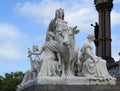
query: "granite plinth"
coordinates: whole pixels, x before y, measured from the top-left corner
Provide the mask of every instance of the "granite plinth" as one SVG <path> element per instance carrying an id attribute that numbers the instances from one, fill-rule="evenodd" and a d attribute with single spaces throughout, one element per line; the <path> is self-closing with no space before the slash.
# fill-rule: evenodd
<path id="1" fill-rule="evenodd" d="M 106 79 L 99 79 L 95 78 L 97 79 L 82 77 L 41 77 L 34 80 L 30 80 L 32 81 L 27 82 L 17 89 L 17 91 L 63 91 L 61 90 L 66 91 L 70 91 L 68 90 L 72 87 L 74 88 L 74 90 L 69 90 L 71 91 L 78 91 L 76 90 L 75 89 L 79 89 L 78 88 L 82 90 L 83 91 L 81 88 L 87 89 L 85 88 L 85 87 L 89 88 L 87 87 L 91 88 L 93 86 L 89 87 L 91 85 L 97 85 L 95 86 L 102 85 L 110 85 L 114 86 L 116 83 L 117 82 L 113 83 L 112 79 L 111 81 Z M 88 89 L 89 90 L 84 90 L 87 91 L 93 91 L 91 90 Z M 50 89 L 52 88 L 53 90 Z"/>

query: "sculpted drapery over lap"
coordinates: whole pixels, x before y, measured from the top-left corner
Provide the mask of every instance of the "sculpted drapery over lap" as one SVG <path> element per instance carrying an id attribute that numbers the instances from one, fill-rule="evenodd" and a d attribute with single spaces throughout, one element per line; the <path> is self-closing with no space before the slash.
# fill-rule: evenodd
<path id="1" fill-rule="evenodd" d="M 27 71 L 24 78 L 22 82 L 18 87 L 22 86 L 23 85 L 27 82 L 31 81 L 35 79 L 47 77 L 80 77 L 96 79 L 107 79 L 109 84 L 110 79 L 111 80 L 114 80 L 108 73 L 106 66 L 106 61 L 99 57 L 93 54 L 93 47 L 91 43 L 94 41 L 94 36 L 92 35 L 88 35 L 87 40 L 88 38 L 88 42 L 85 43 L 81 49 L 81 51 L 80 52 L 75 42 L 75 34 L 79 34 L 79 29 L 78 31 L 77 26 L 73 27 L 69 27 L 67 22 L 64 19 L 64 10 L 60 8 L 56 10 L 54 19 L 50 22 L 46 35 L 46 39 L 45 42 L 42 47 L 40 51 L 38 47 L 39 46 L 33 46 L 33 50 L 32 52 L 29 48 L 28 51 L 28 52 L 31 62 L 31 69 Z M 32 56 L 35 55 L 35 57 L 33 61 Z"/>

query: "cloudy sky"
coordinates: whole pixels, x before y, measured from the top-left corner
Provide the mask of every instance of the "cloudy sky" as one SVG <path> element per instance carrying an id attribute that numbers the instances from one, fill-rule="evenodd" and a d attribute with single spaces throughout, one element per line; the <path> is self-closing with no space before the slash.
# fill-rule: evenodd
<path id="1" fill-rule="evenodd" d="M 76 39 L 77 45 L 78 45 L 80 49 L 81 47 L 86 40 L 86 36 L 89 34 L 93 33 L 93 27 L 90 26 L 90 24 L 95 22 L 98 21 L 98 14 L 95 8 L 93 0 L 0 0 L 0 75 L 2 75 L 7 72 L 22 71 L 24 72 L 30 68 L 30 62 L 28 57 L 27 56 L 27 50 L 28 48 L 32 48 L 32 45 L 38 45 L 40 49 L 41 47 L 45 41 L 45 37 L 48 26 L 49 23 L 51 19 L 53 19 L 55 14 L 55 10 L 59 8 L 63 8 L 65 12 L 65 19 L 68 23 L 69 26 L 73 26 L 77 25 L 80 30 L 80 34 L 76 35 Z M 118 52 L 120 52 L 120 36 L 119 38 L 120 32 L 120 0 L 114 0 L 114 7 L 111 14 L 111 18 L 112 42 L 112 54 L 113 58 L 117 61 L 120 57 L 118 56 Z"/>

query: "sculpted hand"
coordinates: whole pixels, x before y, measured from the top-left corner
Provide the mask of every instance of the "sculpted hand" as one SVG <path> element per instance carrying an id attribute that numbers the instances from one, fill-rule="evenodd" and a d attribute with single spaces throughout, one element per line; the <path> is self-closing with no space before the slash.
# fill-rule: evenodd
<path id="1" fill-rule="evenodd" d="M 97 59 L 97 57 L 95 55 L 93 58 L 93 62 L 95 63 Z"/>
<path id="2" fill-rule="evenodd" d="M 32 54 L 32 50 L 31 52 L 30 48 L 28 48 L 28 56 L 29 58 Z"/>

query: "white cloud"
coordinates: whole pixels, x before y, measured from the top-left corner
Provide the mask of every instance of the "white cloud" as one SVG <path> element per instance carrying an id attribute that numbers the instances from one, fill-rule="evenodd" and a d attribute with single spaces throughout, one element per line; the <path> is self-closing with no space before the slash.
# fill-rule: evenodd
<path id="1" fill-rule="evenodd" d="M 13 39 L 20 36 L 19 34 L 19 30 L 17 29 L 18 28 L 12 25 L 11 26 L 7 24 L 3 23 L 0 23 L 0 39 L 4 39 L 8 38 L 9 39 Z"/>
<path id="2" fill-rule="evenodd" d="M 29 17 L 34 17 L 36 21 L 36 22 L 46 24 L 48 24 L 49 20 L 52 15 L 52 13 L 54 10 L 55 9 L 63 6 L 61 5 L 57 2 L 51 2 L 46 0 L 44 1 L 43 1 L 39 3 L 34 3 L 36 2 L 30 3 L 32 2 L 28 2 L 21 4 L 23 3 L 18 3 L 15 8 L 15 10 L 19 12 L 21 15 Z"/>
<path id="3" fill-rule="evenodd" d="M 66 21 L 67 20 L 69 24 L 73 26 L 78 25 L 80 29 L 81 30 L 87 32 L 85 30 L 89 31 L 90 29 L 91 31 L 92 26 L 91 28 L 90 24 L 95 22 L 96 20 L 97 22 L 97 16 L 96 12 L 93 11 L 95 10 L 88 8 L 82 8 L 80 9 L 79 9 L 75 12 L 73 12 L 67 13 L 66 17 Z"/>
<path id="4" fill-rule="evenodd" d="M 19 48 L 16 47 L 16 44 L 8 43 L 10 42 L 4 42 L 6 43 L 2 43 L 0 46 L 0 58 L 3 58 L 9 60 L 14 60 L 14 61 L 19 59 L 24 56 L 23 55 L 20 51 Z"/>
<path id="5" fill-rule="evenodd" d="M 112 2 L 120 4 L 120 0 L 115 0 Z"/>
<path id="6" fill-rule="evenodd" d="M 9 24 L 4 23 L 0 23 L 0 67 L 3 67 L 3 69 L 6 68 L 11 67 L 11 65 L 15 65 L 16 63 L 17 62 L 25 58 L 26 55 L 24 54 L 27 52 L 23 51 L 26 49 L 23 49 L 25 47 L 26 48 L 25 41 L 27 45 L 28 42 L 27 35 L 24 34 L 20 32 L 20 31 L 16 26 Z"/>
<path id="7" fill-rule="evenodd" d="M 112 27 L 114 27 L 118 25 L 120 25 L 120 12 L 118 12 L 114 10 L 113 12 L 112 10 L 111 17 L 111 21 Z"/>
<path id="8" fill-rule="evenodd" d="M 96 21 L 97 17 L 97 15 L 95 11 L 91 5 L 92 5 L 91 0 L 87 0 L 87 4 L 85 1 L 81 1 L 77 0 L 76 1 L 71 3 L 72 2 L 68 2 L 72 0 L 66 1 L 60 1 L 62 2 L 55 0 L 57 1 L 53 0 L 44 0 L 38 3 L 32 2 L 21 3 L 18 3 L 15 8 L 15 11 L 24 16 L 31 17 L 33 17 L 36 22 L 41 24 L 48 25 L 51 19 L 53 19 L 55 14 L 55 10 L 59 8 L 64 8 L 65 12 L 65 18 L 68 22 L 71 25 L 75 25 L 79 24 L 80 28 L 84 31 L 84 28 L 85 30 L 87 25 L 87 28 L 88 26 L 87 31 L 90 27 L 88 27 L 89 26 L 90 26 L 90 23 L 94 23 Z M 87 7 L 89 8 L 86 8 Z"/>
<path id="9" fill-rule="evenodd" d="M 115 61 L 118 61 L 120 58 L 120 56 L 118 54 L 120 51 L 120 45 L 119 38 L 120 38 L 119 34 L 114 34 L 112 37 L 112 56 L 114 57 Z"/>

